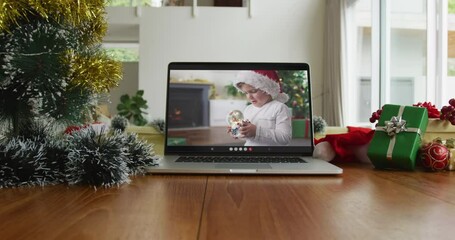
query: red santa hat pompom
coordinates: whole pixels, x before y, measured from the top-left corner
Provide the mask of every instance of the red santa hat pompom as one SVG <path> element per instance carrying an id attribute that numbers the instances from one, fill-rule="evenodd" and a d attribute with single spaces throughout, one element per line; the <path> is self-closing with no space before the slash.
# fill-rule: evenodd
<path id="1" fill-rule="evenodd" d="M 282 85 L 280 80 L 276 72 L 272 70 L 253 70 L 251 71 L 241 71 L 238 75 L 237 79 L 235 79 L 233 83 L 236 88 L 240 90 L 239 85 L 241 83 L 248 84 L 255 88 L 262 90 L 271 95 L 273 99 L 283 103 L 287 102 L 289 100 L 289 96 L 285 93 L 282 92 Z"/>

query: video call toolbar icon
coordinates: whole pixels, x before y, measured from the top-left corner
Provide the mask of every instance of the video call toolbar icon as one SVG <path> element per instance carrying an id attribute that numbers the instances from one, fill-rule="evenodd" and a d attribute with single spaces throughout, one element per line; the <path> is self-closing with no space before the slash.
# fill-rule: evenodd
<path id="1" fill-rule="evenodd" d="M 253 150 L 253 148 L 251 147 L 229 147 L 229 151 L 243 151 L 248 152 L 246 151 L 252 152 Z"/>

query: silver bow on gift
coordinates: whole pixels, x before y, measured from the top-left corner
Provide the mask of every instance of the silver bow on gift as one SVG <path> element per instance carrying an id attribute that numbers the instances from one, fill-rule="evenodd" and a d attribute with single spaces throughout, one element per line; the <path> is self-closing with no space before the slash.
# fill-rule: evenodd
<path id="1" fill-rule="evenodd" d="M 385 125 L 384 129 L 388 136 L 392 137 L 401 132 L 407 130 L 405 126 L 406 124 L 406 120 L 403 120 L 401 116 L 397 117 L 398 116 L 393 116 L 390 121 L 385 121 Z"/>

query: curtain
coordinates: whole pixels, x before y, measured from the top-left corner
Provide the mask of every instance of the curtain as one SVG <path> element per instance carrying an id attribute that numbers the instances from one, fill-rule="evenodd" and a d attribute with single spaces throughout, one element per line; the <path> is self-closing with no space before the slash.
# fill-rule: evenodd
<path id="1" fill-rule="evenodd" d="M 324 37 L 324 53 L 323 64 L 324 68 L 323 77 L 323 85 L 322 114 L 328 125 L 333 126 L 344 126 L 344 120 L 343 115 L 349 113 L 344 113 L 343 106 L 343 81 L 346 81 L 347 71 L 346 64 L 347 66 L 347 60 L 346 21 L 346 10 L 350 7 L 352 7 L 357 0 L 326 0 L 325 12 Z"/>

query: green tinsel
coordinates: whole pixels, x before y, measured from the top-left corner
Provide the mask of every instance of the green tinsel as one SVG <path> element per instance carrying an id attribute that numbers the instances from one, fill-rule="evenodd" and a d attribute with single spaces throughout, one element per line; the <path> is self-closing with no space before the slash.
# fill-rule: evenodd
<path id="1" fill-rule="evenodd" d="M 44 144 L 40 144 L 38 140 L 31 139 L 11 138 L 6 145 L 0 145 L 0 188 L 7 187 L 29 186 L 40 185 L 40 186 L 58 183 L 60 180 L 56 170 L 50 166 L 46 156 L 47 152 Z"/>
<path id="2" fill-rule="evenodd" d="M 118 130 L 122 132 L 124 132 L 126 128 L 128 125 L 128 119 L 126 117 L 118 115 L 115 115 L 111 120 L 111 126 L 114 130 Z"/>
<path id="3" fill-rule="evenodd" d="M 104 0 L 96 0 L 78 1 L 76 5 L 72 0 L 58 1 L 41 1 L 13 0 L 0 4 L 0 39 L 0 123 L 5 127 L 12 129 L 14 134 L 22 133 L 37 115 L 64 121 L 68 124 L 84 124 L 91 121 L 96 104 L 96 93 L 116 85 L 121 76 L 121 64 L 109 59 L 99 44 L 105 29 Z"/>
<path id="4" fill-rule="evenodd" d="M 65 97 L 63 93 L 67 85 L 69 67 L 58 63 L 69 47 L 75 48 L 75 36 L 72 32 L 54 24 L 45 22 L 34 22 L 12 29 L 11 32 L 0 34 L 5 43 L 5 48 L 2 53 L 2 63 L 0 77 L 0 100 L 1 104 L 0 111 L 3 119 L 9 121 L 16 134 L 23 128 L 30 124 L 32 118 L 37 115 L 54 116 L 57 111 L 57 103 L 63 102 Z"/>
<path id="5" fill-rule="evenodd" d="M 158 163 L 159 158 L 155 156 L 152 146 L 146 142 L 138 139 L 138 134 L 132 133 L 127 135 L 126 136 L 126 143 L 128 156 L 128 160 L 127 164 L 129 168 L 132 175 L 145 174 L 147 166 L 150 166 Z"/>
<path id="6" fill-rule="evenodd" d="M 56 131 L 56 124 L 51 121 L 46 121 L 46 119 L 40 119 L 35 121 L 29 126 L 26 131 L 19 133 L 19 136 L 4 136 L 0 144 L 0 159 L 0 177 L 1 181 L 0 185 L 4 187 L 11 187 L 27 185 L 44 185 L 55 184 L 64 182 L 64 164 L 67 156 L 66 143 L 62 139 L 55 135 Z"/>
<path id="7" fill-rule="evenodd" d="M 96 133 L 91 127 L 64 136 L 63 131 L 68 125 L 85 126 L 93 120 L 99 94 L 117 85 L 121 75 L 121 64 L 107 57 L 100 44 L 106 29 L 106 22 L 104 18 L 105 0 L 90 0 L 76 1 L 70 0 L 58 1 L 0 0 L 0 167 L 0 188 L 53 184 L 66 182 L 71 185 L 76 184 L 85 184 L 108 187 L 130 181 L 127 175 L 142 173 L 146 165 L 151 164 L 156 160 L 150 145 L 117 131 Z"/>
<path id="8" fill-rule="evenodd" d="M 7 52 L 3 55 L 6 60 L 3 68 L 8 77 L 2 85 L 13 87 L 14 89 L 23 91 L 20 97 L 36 98 L 40 98 L 47 101 L 51 100 L 57 101 L 62 97 L 59 96 L 67 84 L 69 66 L 59 65 L 60 59 L 65 53 L 67 48 L 76 48 L 76 35 L 69 30 L 51 23 L 33 22 L 14 29 L 11 33 L 7 35 Z M 44 106 L 44 108 L 52 109 L 53 108 Z M 53 103 L 49 103 L 43 102 L 44 105 Z M 43 94 L 50 94 L 44 97 Z"/>
<path id="9" fill-rule="evenodd" d="M 64 101 L 58 102 L 57 105 L 58 112 L 54 112 L 56 113 L 55 119 L 68 124 L 74 124 L 78 125 L 82 123 L 90 122 L 94 113 L 95 113 L 97 104 L 97 95 L 93 94 L 90 90 L 76 87 L 68 89 L 64 92 L 65 97 Z"/>
<path id="10" fill-rule="evenodd" d="M 103 133 L 98 135 L 93 128 L 89 127 L 82 130 L 73 132 L 69 137 L 68 142 L 68 161 L 65 166 L 66 172 L 66 179 L 69 185 L 80 184 L 87 184 L 93 186 L 101 186 L 108 187 L 124 183 L 129 182 L 128 174 L 130 170 L 127 165 L 128 157 L 127 159 L 126 150 L 124 146 L 124 136 L 116 132 L 111 135 Z"/>
<path id="11" fill-rule="evenodd" d="M 324 133 L 325 131 L 326 125 L 327 125 L 325 120 L 322 117 L 318 116 L 314 116 L 313 118 L 313 122 L 314 132 L 317 133 Z"/>
<path id="12" fill-rule="evenodd" d="M 153 128 L 159 132 L 159 133 L 164 134 L 165 130 L 165 121 L 162 119 L 154 119 L 150 124 Z"/>
<path id="13" fill-rule="evenodd" d="M 67 25 L 79 28 L 81 32 L 81 36 L 87 44 L 97 43 L 101 41 L 107 29 L 107 23 L 104 17 L 106 0 L 54 0 L 2 0 L 0 3 L 0 31 L 9 31 L 13 27 L 22 25 L 25 22 L 29 22 L 38 20 L 45 21 L 54 21 L 62 25 Z"/>
<path id="14" fill-rule="evenodd" d="M 65 182 L 70 185 L 79 184 L 86 184 L 96 187 L 100 186 L 109 187 L 129 182 L 129 175 L 145 174 L 147 166 L 156 165 L 160 159 L 154 153 L 152 145 L 138 138 L 136 134 L 123 134 L 119 130 L 109 133 L 103 129 L 98 133 L 91 127 L 74 131 L 69 135 L 64 136 L 57 134 L 55 123 L 47 124 L 41 121 L 41 124 L 35 124 L 32 132 L 35 136 L 30 135 L 8 138 L 3 135 L 0 139 L 0 188 L 13 187 L 56 184 Z"/>

